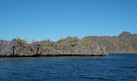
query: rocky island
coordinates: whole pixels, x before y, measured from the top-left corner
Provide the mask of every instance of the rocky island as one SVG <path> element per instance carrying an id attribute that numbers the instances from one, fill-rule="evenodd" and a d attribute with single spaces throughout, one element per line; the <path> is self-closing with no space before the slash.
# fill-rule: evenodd
<path id="1" fill-rule="evenodd" d="M 55 42 L 48 39 L 43 41 L 37 41 L 30 43 L 28 43 L 24 40 L 19 38 L 15 39 L 11 40 L 13 41 L 0 40 L 0 56 L 4 56 L 8 57 L 15 56 L 104 56 L 109 54 L 110 53 L 137 53 L 137 34 L 132 34 L 129 32 L 123 32 L 118 36 L 87 36 L 81 39 L 80 39 L 77 37 L 68 37 L 64 39 L 61 39 Z"/>

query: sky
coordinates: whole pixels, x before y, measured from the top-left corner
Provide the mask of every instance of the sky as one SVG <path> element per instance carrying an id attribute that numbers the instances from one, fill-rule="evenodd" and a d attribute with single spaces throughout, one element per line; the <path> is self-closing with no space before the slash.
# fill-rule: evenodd
<path id="1" fill-rule="evenodd" d="M 120 34 L 121 32 L 126 31 L 133 33 L 131 34 L 137 33 L 137 0 L 0 0 L 0 39 L 7 40 L 11 40 L 18 37 L 29 41 L 34 40 L 38 41 L 43 40 L 49 39 L 53 41 L 57 41 L 61 38 L 65 38 L 68 36 L 72 36 L 72 37 L 76 36 L 80 38 L 82 38 L 85 36 L 116 36 Z"/>

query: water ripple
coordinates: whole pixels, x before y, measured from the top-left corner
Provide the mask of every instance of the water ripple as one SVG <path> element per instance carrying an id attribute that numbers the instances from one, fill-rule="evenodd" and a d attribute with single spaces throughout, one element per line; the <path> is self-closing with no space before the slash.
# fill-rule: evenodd
<path id="1" fill-rule="evenodd" d="M 106 57 L 100 58 L 96 57 L 92 58 L 81 58 L 83 57 L 77 58 L 64 57 L 52 58 L 27 58 L 29 57 L 23 58 L 5 58 L 8 60 L 4 62 L 0 62 L 0 81 L 46 81 L 44 80 L 49 81 L 136 81 L 137 79 L 137 64 L 136 66 L 137 60 L 137 55 L 131 56 L 133 55 L 120 55 L 120 57 L 117 53 L 117 55 L 110 55 Z"/>

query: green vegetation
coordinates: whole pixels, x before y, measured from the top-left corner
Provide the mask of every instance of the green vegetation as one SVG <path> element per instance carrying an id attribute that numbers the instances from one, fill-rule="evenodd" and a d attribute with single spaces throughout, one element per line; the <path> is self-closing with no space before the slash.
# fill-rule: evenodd
<path id="1" fill-rule="evenodd" d="M 24 50 L 25 50 L 25 44 L 28 43 L 24 40 L 19 38 L 15 39 L 12 40 L 16 40 L 18 45 Z"/>
<path id="2" fill-rule="evenodd" d="M 88 46 L 88 42 L 85 40 L 81 40 L 82 46 L 83 44 L 86 48 Z"/>
<path id="3" fill-rule="evenodd" d="M 77 37 L 72 37 L 68 36 L 68 37 L 64 39 L 65 38 L 62 38 L 56 42 L 58 43 L 68 40 L 73 40 L 73 42 L 77 42 L 81 40 Z"/>
<path id="4" fill-rule="evenodd" d="M 65 39 L 67 40 L 72 38 L 73 37 L 69 36 Z"/>
<path id="5" fill-rule="evenodd" d="M 40 47 L 40 49 L 44 50 L 48 50 L 47 49 L 46 47 Z"/>
<path id="6" fill-rule="evenodd" d="M 72 42 L 74 43 L 69 43 L 69 46 L 73 46 L 72 47 L 76 45 L 76 43 Z"/>
<path id="7" fill-rule="evenodd" d="M 61 38 L 61 39 L 56 42 L 59 43 L 60 43 L 66 40 L 66 39 Z"/>
<path id="8" fill-rule="evenodd" d="M 19 38 L 17 38 L 17 42 L 19 46 L 23 46 L 25 44 L 25 40 L 23 40 Z"/>
<path id="9" fill-rule="evenodd" d="M 76 36 L 72 38 L 75 43 L 79 41 L 82 41 L 77 37 Z"/>

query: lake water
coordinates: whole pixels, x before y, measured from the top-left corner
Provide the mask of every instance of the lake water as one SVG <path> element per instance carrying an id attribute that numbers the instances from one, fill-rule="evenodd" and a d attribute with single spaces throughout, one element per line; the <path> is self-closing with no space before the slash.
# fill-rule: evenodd
<path id="1" fill-rule="evenodd" d="M 0 61 L 0 81 L 137 81 L 137 54 L 111 54 L 105 57 L 21 57 L 3 58 L 1 57 L 0 59 L 5 59 L 2 61 Z M 5 60 L 6 58 L 6 62 Z"/>

